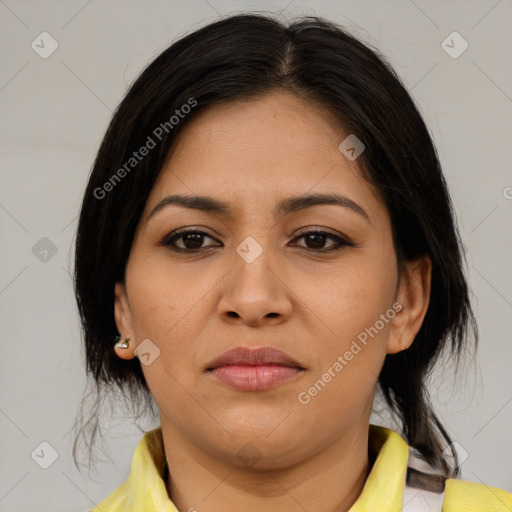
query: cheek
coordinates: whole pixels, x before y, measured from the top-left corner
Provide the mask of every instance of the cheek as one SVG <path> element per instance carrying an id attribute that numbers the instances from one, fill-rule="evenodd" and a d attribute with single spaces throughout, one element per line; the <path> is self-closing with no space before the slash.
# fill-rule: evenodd
<path id="1" fill-rule="evenodd" d="M 309 306 L 322 321 L 315 337 L 315 364 L 298 400 L 298 404 L 306 404 L 308 419 L 336 407 L 355 414 L 362 413 L 371 404 L 376 383 L 385 357 L 391 321 L 395 313 L 392 307 L 394 301 L 397 275 L 393 249 L 380 257 L 359 257 L 340 269 L 329 279 L 319 282 L 317 286 L 311 289 Z"/>
<path id="2" fill-rule="evenodd" d="M 175 416 L 174 421 L 179 423 L 181 419 L 200 415 L 200 411 L 194 409 L 196 402 L 192 400 L 186 390 L 192 389 L 196 377 L 194 373 L 197 356 L 197 347 L 193 340 L 200 336 L 201 316 L 201 308 L 197 298 L 204 295 L 181 276 L 169 273 L 169 269 L 148 260 L 139 269 L 136 275 L 132 275 L 130 308 L 132 312 L 135 337 L 138 343 L 148 338 L 158 347 L 159 355 L 150 365 L 141 364 L 142 372 L 152 395 L 160 407 L 179 410 L 180 414 Z"/>
<path id="3" fill-rule="evenodd" d="M 299 408 L 304 414 L 304 421 L 314 428 L 318 417 L 324 417 L 324 429 L 339 429 L 339 422 L 349 422 L 356 417 L 367 412 L 373 401 L 373 396 L 379 373 L 386 355 L 386 348 L 391 322 L 394 315 L 393 305 L 393 297 L 384 281 L 378 287 L 367 273 L 365 280 L 353 273 L 354 286 L 351 285 L 352 280 L 345 276 L 344 288 L 333 298 L 317 304 L 323 308 L 318 313 L 329 327 L 324 329 L 324 335 L 317 334 L 314 339 L 315 347 L 315 362 L 310 377 L 304 384 L 296 398 Z M 336 417 L 332 411 L 338 411 L 347 418 Z M 317 294 L 324 296 L 321 289 Z"/>
<path id="4" fill-rule="evenodd" d="M 294 290 L 298 296 L 303 298 L 317 322 L 317 340 L 324 340 L 325 344 L 318 348 L 322 351 L 331 352 L 334 348 L 339 349 L 377 322 L 381 314 L 385 314 L 394 302 L 397 275 L 394 269 L 394 263 L 371 258 L 354 256 L 353 261 L 345 260 L 344 265 L 336 268 L 328 275 L 315 279 L 314 283 L 309 280 L 295 283 Z M 383 327 L 379 321 L 379 330 L 386 332 L 388 328 L 388 322 Z"/>
<path id="5" fill-rule="evenodd" d="M 135 339 L 138 343 L 146 339 L 151 340 L 160 350 L 160 363 L 172 370 L 176 363 L 193 354 L 194 346 L 186 341 L 189 337 L 194 336 L 199 324 L 195 320 L 201 308 L 194 310 L 194 304 L 198 302 L 196 295 L 201 292 L 194 287 L 187 286 L 184 277 L 170 271 L 169 266 L 150 257 L 133 260 L 127 270 L 126 280 L 130 299 L 130 308 Z M 147 371 L 151 372 L 152 368 L 148 366 Z"/>
<path id="6" fill-rule="evenodd" d="M 127 268 L 127 284 L 130 300 L 130 307 L 136 328 L 142 336 L 151 337 L 163 341 L 175 337 L 175 331 L 190 328 L 197 324 L 196 319 L 201 310 L 201 299 L 211 287 L 215 281 L 215 276 L 202 275 L 200 280 L 194 278 L 198 273 L 187 272 L 183 267 L 178 268 L 158 250 L 144 254 L 141 250 L 140 254 L 131 260 Z"/>

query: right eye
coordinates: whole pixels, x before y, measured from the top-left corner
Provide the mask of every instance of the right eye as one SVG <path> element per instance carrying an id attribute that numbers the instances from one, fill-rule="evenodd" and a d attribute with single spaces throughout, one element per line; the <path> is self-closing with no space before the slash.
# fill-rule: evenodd
<path id="1" fill-rule="evenodd" d="M 204 232 L 197 230 L 185 230 L 177 233 L 173 232 L 165 236 L 160 242 L 160 244 L 178 252 L 193 252 L 198 251 L 204 248 L 202 245 L 206 237 L 214 241 L 214 238 Z M 208 247 L 212 247 L 212 245 L 207 246 Z"/>

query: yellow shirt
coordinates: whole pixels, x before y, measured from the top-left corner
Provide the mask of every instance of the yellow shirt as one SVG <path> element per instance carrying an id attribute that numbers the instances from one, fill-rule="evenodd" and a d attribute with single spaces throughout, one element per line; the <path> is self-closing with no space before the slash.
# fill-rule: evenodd
<path id="1" fill-rule="evenodd" d="M 454 479 L 446 479 L 444 494 L 437 494 L 412 488 L 406 485 L 407 466 L 411 459 L 409 447 L 399 434 L 385 427 L 370 425 L 369 436 L 369 450 L 377 455 L 362 492 L 348 512 L 396 512 L 431 511 L 438 510 L 444 512 L 512 512 L 512 494 L 500 489 L 481 484 Z M 91 512 L 179 512 L 168 496 L 164 476 L 166 462 L 161 427 L 145 434 L 135 451 L 130 474 L 126 481 Z M 431 504 L 439 501 L 439 506 Z"/>

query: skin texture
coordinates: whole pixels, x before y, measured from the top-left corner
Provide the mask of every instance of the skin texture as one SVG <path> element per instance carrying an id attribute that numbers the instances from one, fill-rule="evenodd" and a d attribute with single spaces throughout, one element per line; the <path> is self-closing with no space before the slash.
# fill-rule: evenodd
<path id="1" fill-rule="evenodd" d="M 399 276 L 388 210 L 371 185 L 361 177 L 356 161 L 350 162 L 337 147 L 348 134 L 321 108 L 289 93 L 275 92 L 254 100 L 212 106 L 190 122 L 180 133 L 151 192 L 134 238 L 123 283 L 116 283 L 115 316 L 120 335 L 131 338 L 129 350 L 115 349 L 120 358 L 131 359 L 139 343 L 148 338 L 160 351 L 160 356 L 142 370 L 159 408 L 169 472 L 168 493 L 181 512 L 193 507 L 202 511 L 229 512 L 233 510 L 284 511 L 308 510 L 347 511 L 359 496 L 372 465 L 368 457 L 368 425 L 377 378 L 386 356 L 411 346 L 429 305 L 431 263 L 428 256 L 407 263 L 406 273 Z M 226 386 L 204 371 L 210 361 L 237 346 L 278 348 L 298 361 L 306 370 L 281 385 L 265 391 L 239 391 Z M 374 324 L 397 302 L 402 308 L 307 405 L 299 402 L 298 394 L 305 391 L 348 350 L 359 334 Z M 292 196 L 335 192 L 349 198 L 364 209 L 370 220 L 346 207 L 337 205 L 317 205 L 275 219 L 272 209 L 279 200 Z M 206 195 L 227 202 L 235 213 L 232 218 L 169 204 L 147 219 L 157 204 L 169 194 Z M 205 237 L 187 247 L 202 247 L 198 252 L 179 253 L 159 243 L 168 233 L 183 227 L 204 231 Z M 350 239 L 353 245 L 328 252 L 338 242 L 330 238 L 309 241 L 301 235 L 315 229 Z M 251 264 L 244 260 L 235 249 L 249 236 L 264 250 Z M 250 464 L 237 455 L 241 449 L 256 457 Z M 187 236 L 174 242 L 185 249 Z"/>

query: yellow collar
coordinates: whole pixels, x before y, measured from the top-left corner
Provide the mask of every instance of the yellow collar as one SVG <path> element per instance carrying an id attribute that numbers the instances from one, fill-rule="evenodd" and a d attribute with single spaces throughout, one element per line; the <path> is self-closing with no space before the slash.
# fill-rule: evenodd
<path id="1" fill-rule="evenodd" d="M 376 458 L 361 494 L 348 512 L 393 512 L 401 510 L 409 450 L 407 443 L 395 432 L 382 426 L 370 425 L 369 430 L 369 450 Z M 123 496 L 119 495 L 119 499 L 111 502 L 113 507 L 116 503 L 128 505 L 132 511 L 150 510 L 157 510 L 161 512 L 178 512 L 176 506 L 170 501 L 163 478 L 166 462 L 161 427 L 146 433 L 137 447 L 133 459 L 131 473 L 123 490 L 119 489 Z M 104 505 L 100 505 L 103 510 L 116 510 L 108 508 Z"/>
<path id="2" fill-rule="evenodd" d="M 501 489 L 478 483 L 452 479 L 446 480 L 446 495 L 427 493 L 405 486 L 405 480 L 408 462 L 411 462 L 408 445 L 397 433 L 387 428 L 370 424 L 369 429 L 369 456 L 374 462 L 362 492 L 348 512 L 370 512 L 425 511 L 425 503 L 430 503 L 428 510 L 443 510 L 443 512 L 486 512 L 490 510 L 497 512 L 512 512 L 512 494 Z M 135 451 L 130 476 L 118 489 L 99 504 L 92 512 L 178 512 L 177 508 L 168 498 L 165 481 L 166 459 L 161 429 L 160 427 L 145 434 Z M 408 495 L 404 497 L 404 489 Z"/>
<path id="3" fill-rule="evenodd" d="M 349 510 L 349 512 L 392 512 L 402 510 L 409 449 L 408 444 L 394 431 L 384 427 L 370 424 L 369 429 L 369 453 L 374 454 L 375 460 L 362 492 L 357 500 Z"/>

